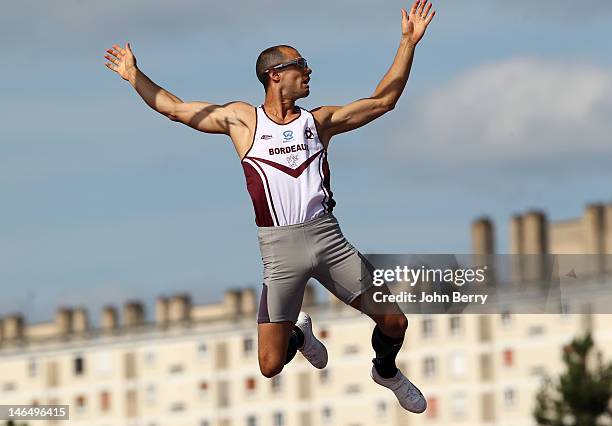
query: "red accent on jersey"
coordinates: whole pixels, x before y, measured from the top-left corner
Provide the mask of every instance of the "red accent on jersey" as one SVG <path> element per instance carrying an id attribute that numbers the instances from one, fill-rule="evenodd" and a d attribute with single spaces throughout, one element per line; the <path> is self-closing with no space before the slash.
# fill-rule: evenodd
<path id="1" fill-rule="evenodd" d="M 259 174 L 255 169 L 255 168 L 248 163 L 242 161 L 242 164 L 246 179 L 247 188 L 252 200 L 256 218 L 256 224 L 259 226 L 274 226 L 274 222 L 267 201 L 264 185 Z"/>

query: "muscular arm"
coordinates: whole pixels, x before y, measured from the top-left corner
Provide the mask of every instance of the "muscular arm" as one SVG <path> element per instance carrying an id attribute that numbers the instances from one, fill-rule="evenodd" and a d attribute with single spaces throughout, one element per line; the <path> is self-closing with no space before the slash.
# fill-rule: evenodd
<path id="1" fill-rule="evenodd" d="M 312 111 L 320 126 L 320 130 L 323 135 L 323 139 L 327 140 L 334 135 L 342 133 L 361 127 L 388 112 L 392 110 L 399 99 L 407 83 L 413 59 L 415 47 L 402 37 L 402 39 L 393 63 L 370 97 L 357 100 L 344 106 L 322 106 Z"/>
<path id="2" fill-rule="evenodd" d="M 156 84 L 135 66 L 134 66 L 128 70 L 127 80 L 146 103 L 150 107 L 161 114 L 169 117 L 173 114 L 176 104 L 184 102 L 181 99 Z"/>
<path id="3" fill-rule="evenodd" d="M 343 106 L 323 106 L 312 111 L 319 126 L 320 137 L 325 145 L 333 135 L 349 131 L 360 127 L 379 117 L 394 108 L 402 93 L 409 77 L 415 50 L 417 44 L 423 36 L 426 29 L 436 12 L 431 10 L 431 2 L 426 8 L 427 0 L 416 0 L 411 9 L 410 15 L 402 8 L 402 37 L 394 61 L 370 97 L 358 100 Z"/>
<path id="4" fill-rule="evenodd" d="M 128 81 L 145 102 L 149 106 L 156 111 L 174 121 L 182 123 L 202 132 L 229 135 L 232 126 L 241 124 L 240 115 L 240 108 L 248 105 L 241 102 L 233 102 L 222 105 L 217 105 L 206 102 L 185 102 L 173 94 L 157 85 L 136 67 L 130 74 Z"/>
<path id="5" fill-rule="evenodd" d="M 179 98 L 156 84 L 136 67 L 136 60 L 128 43 L 125 48 L 115 45 L 107 51 L 110 55 L 104 55 L 110 62 L 105 65 L 117 73 L 124 79 L 130 83 L 148 106 L 163 115 L 174 121 L 180 122 L 200 131 L 208 133 L 214 133 L 230 135 L 235 128 L 245 125 L 244 112 L 250 113 L 250 106 L 242 102 L 233 102 L 222 105 L 217 105 L 205 102 L 184 102 Z"/>

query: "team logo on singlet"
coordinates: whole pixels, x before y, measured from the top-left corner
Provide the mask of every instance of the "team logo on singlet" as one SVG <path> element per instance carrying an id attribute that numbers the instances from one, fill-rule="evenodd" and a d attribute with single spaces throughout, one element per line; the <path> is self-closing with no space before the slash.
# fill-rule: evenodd
<path id="1" fill-rule="evenodd" d="M 304 135 L 306 139 L 314 139 L 314 135 L 312 131 L 308 126 L 305 130 L 305 131 Z"/>
<path id="2" fill-rule="evenodd" d="M 287 157 L 287 162 L 290 167 L 296 167 L 297 165 L 298 157 L 296 154 L 292 154 Z"/>
<path id="3" fill-rule="evenodd" d="M 283 132 L 283 142 L 290 142 L 294 140 L 293 133 L 293 131 L 289 130 L 287 130 Z"/>
<path id="4" fill-rule="evenodd" d="M 266 134 L 262 135 L 260 139 L 264 140 L 268 140 L 272 138 L 272 135 L 269 135 Z"/>

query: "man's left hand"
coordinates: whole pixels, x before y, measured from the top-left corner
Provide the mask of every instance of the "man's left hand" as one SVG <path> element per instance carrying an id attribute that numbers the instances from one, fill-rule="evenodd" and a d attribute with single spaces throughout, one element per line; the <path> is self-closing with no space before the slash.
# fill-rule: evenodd
<path id="1" fill-rule="evenodd" d="M 405 9 L 402 9 L 402 35 L 410 44 L 415 45 L 421 40 L 429 24 L 435 15 L 435 10 L 432 9 L 432 3 L 427 0 L 417 0 L 413 3 L 409 15 Z"/>

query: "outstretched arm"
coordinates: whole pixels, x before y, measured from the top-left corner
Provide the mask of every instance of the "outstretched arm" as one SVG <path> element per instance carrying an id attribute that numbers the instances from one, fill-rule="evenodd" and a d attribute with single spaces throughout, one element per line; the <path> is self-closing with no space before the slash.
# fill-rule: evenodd
<path id="1" fill-rule="evenodd" d="M 412 6 L 409 15 L 406 10 L 402 8 L 402 36 L 398 50 L 391 66 L 370 97 L 358 100 L 343 106 L 322 106 L 312 111 L 319 127 L 321 141 L 326 145 L 332 136 L 358 128 L 381 116 L 394 108 L 404 89 L 410 73 L 414 55 L 415 47 L 422 38 L 428 26 L 435 14 L 435 10 L 431 10 L 432 4 L 427 0 L 416 0 Z"/>
<path id="2" fill-rule="evenodd" d="M 136 59 L 128 42 L 124 48 L 115 44 L 111 49 L 107 49 L 105 57 L 109 62 L 104 64 L 131 84 L 147 105 L 156 111 L 174 121 L 178 121 L 202 132 L 213 133 L 230 134 L 232 125 L 244 125 L 241 112 L 251 107 L 241 102 L 234 102 L 223 105 L 216 105 L 205 102 L 184 102 L 173 94 L 157 85 L 138 69 Z"/>

